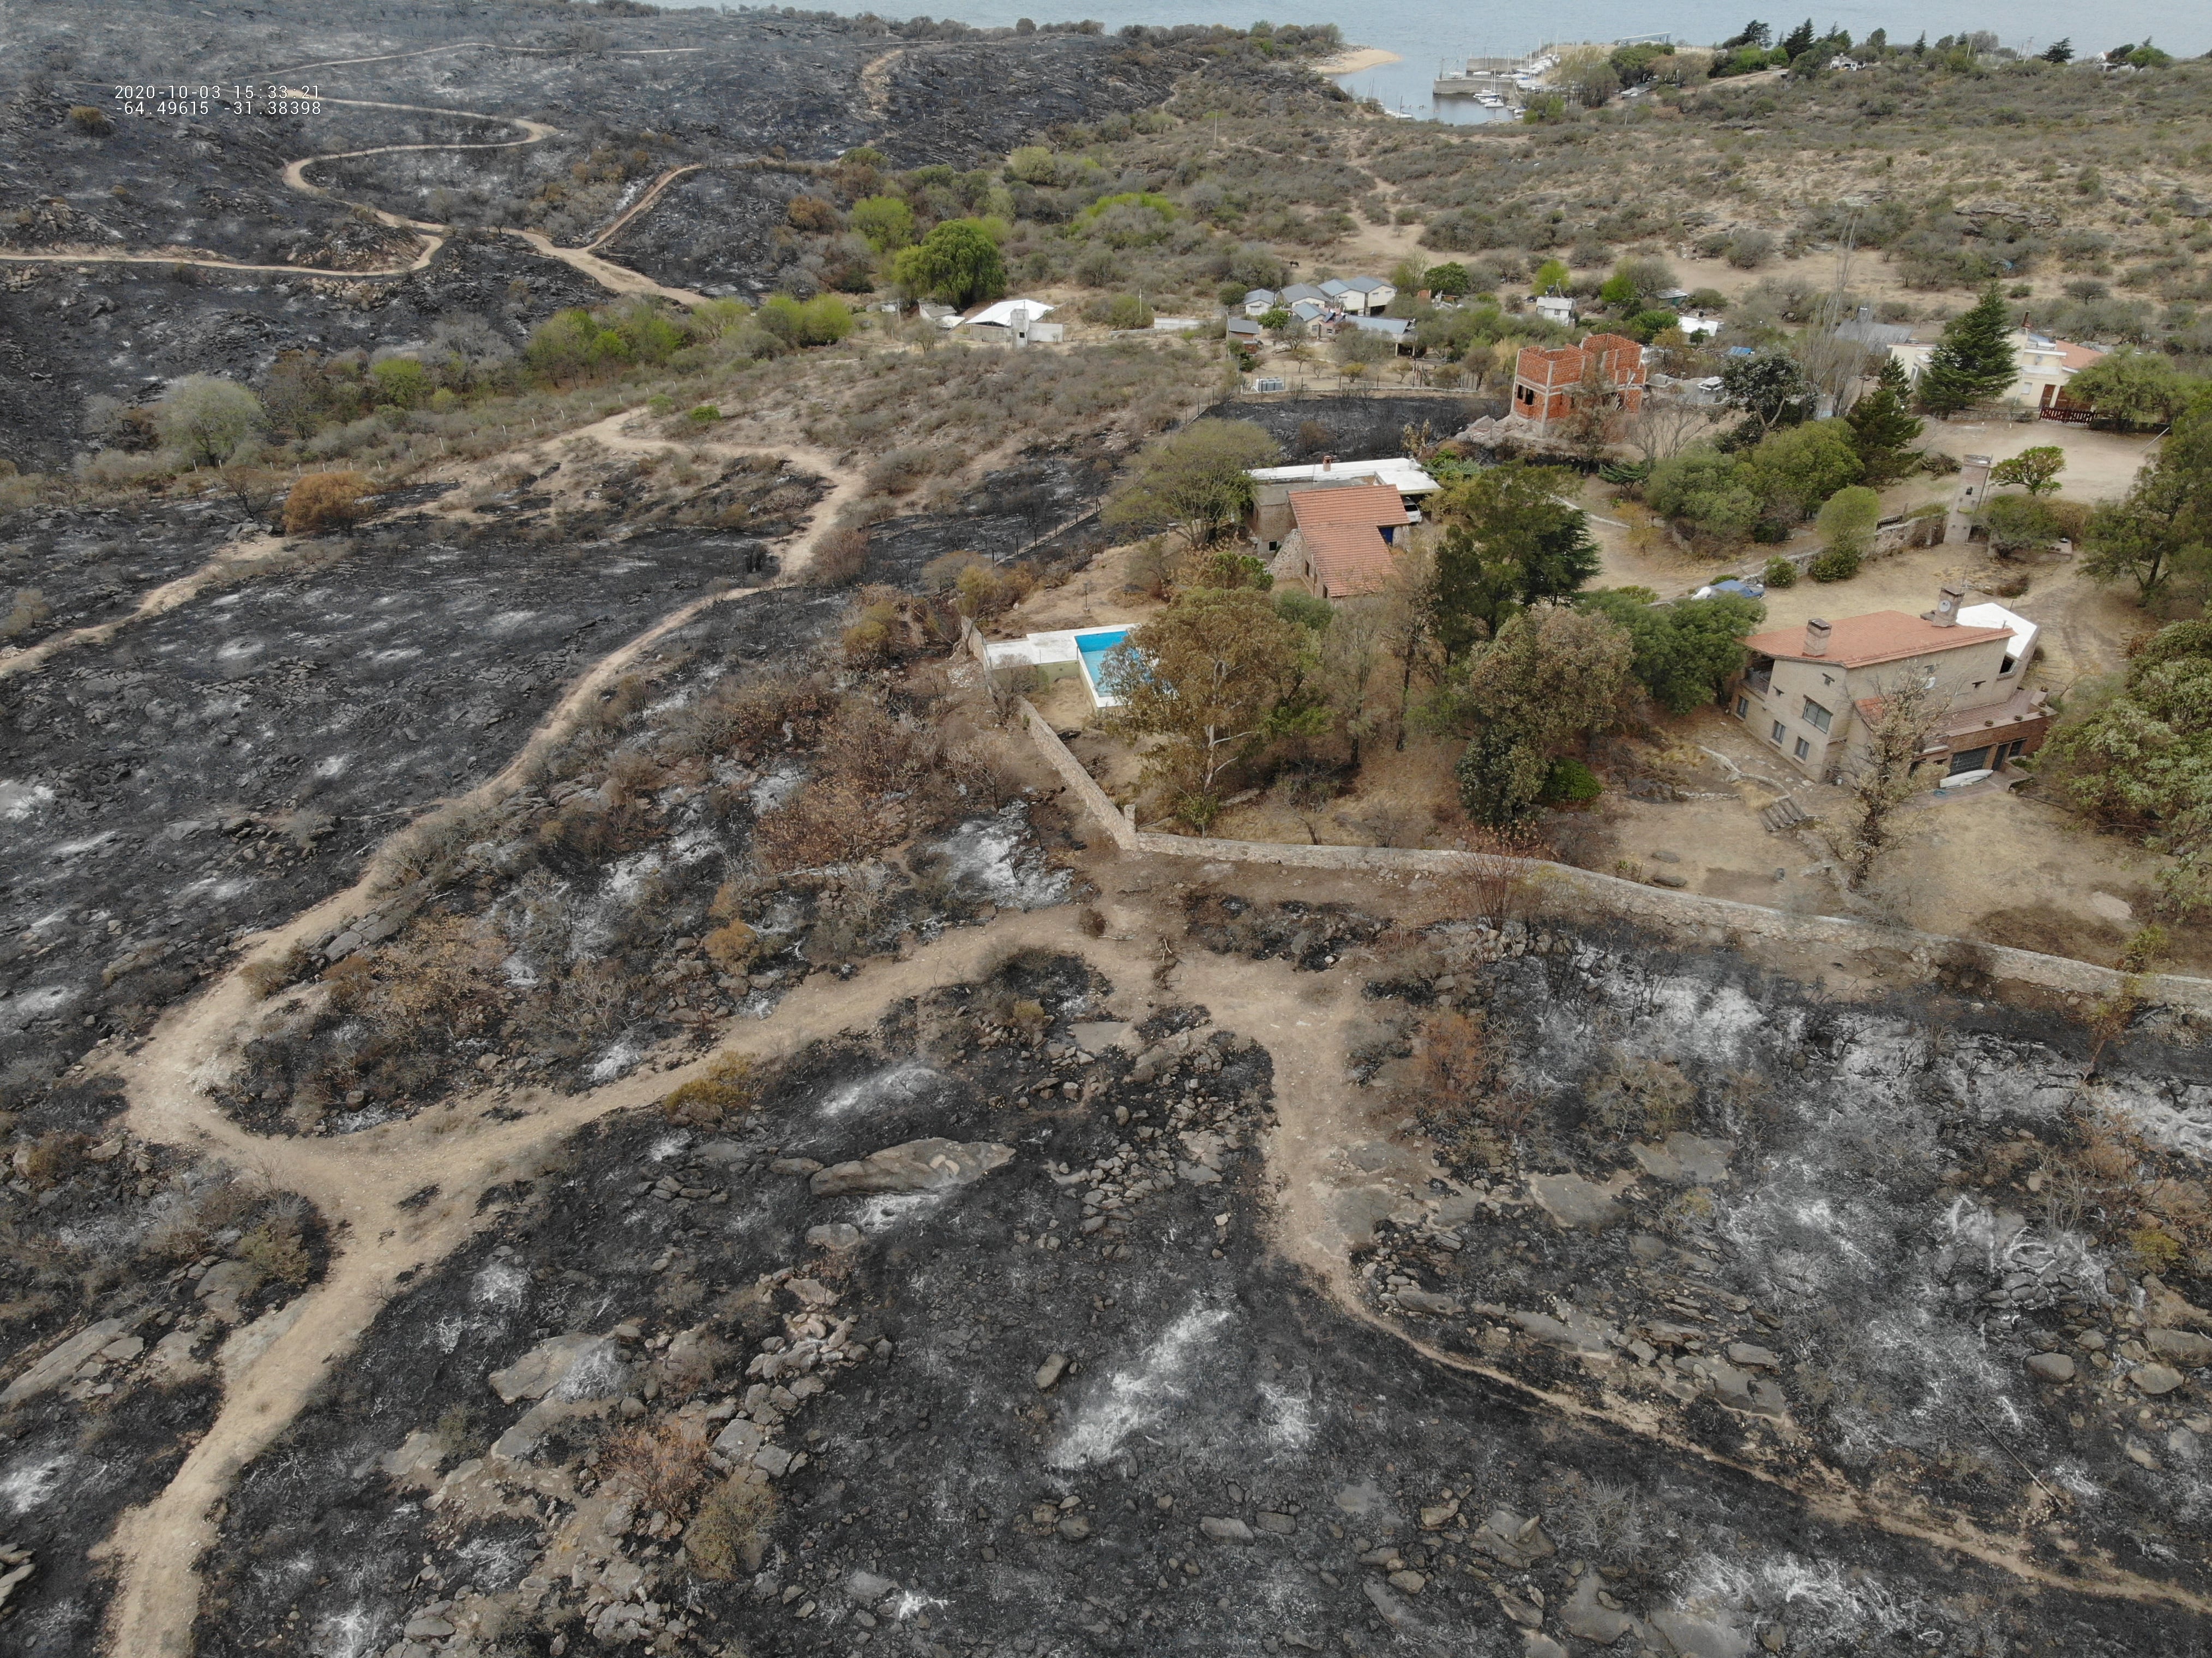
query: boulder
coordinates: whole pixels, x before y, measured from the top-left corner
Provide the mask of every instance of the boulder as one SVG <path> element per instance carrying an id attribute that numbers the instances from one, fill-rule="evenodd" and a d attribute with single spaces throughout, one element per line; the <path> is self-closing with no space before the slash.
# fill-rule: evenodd
<path id="1" fill-rule="evenodd" d="M 1035 1374 L 1035 1384 L 1039 1391 L 1049 1391 L 1066 1370 L 1068 1361 L 1064 1354 L 1054 1353 L 1048 1356 Z"/>
<path id="2" fill-rule="evenodd" d="M 2063 1383 L 2073 1380 L 2076 1371 L 2075 1363 L 2070 1356 L 2054 1352 L 2043 1352 L 2032 1355 L 2027 1359 L 2025 1367 L 2030 1375 L 2041 1381 L 2051 1383 Z"/>
<path id="3" fill-rule="evenodd" d="M 2150 1351 L 2183 1369 L 2192 1369 L 2212 1365 L 2212 1338 L 2190 1329 L 2154 1328 L 2148 1332 L 2146 1339 Z"/>
<path id="4" fill-rule="evenodd" d="M 2181 1372 L 2169 1365 L 2154 1362 L 2138 1366 L 2130 1373 L 2130 1379 L 2139 1390 L 2148 1395 L 2160 1396 L 2172 1392 L 2181 1386 L 2185 1379 Z"/>
<path id="5" fill-rule="evenodd" d="M 1601 1645 L 1611 1645 L 1637 1627 L 1638 1620 L 1627 1612 L 1604 1606 L 1597 1598 L 1603 1582 L 1596 1570 L 1583 1573 L 1574 1593 L 1561 1610 L 1561 1624 L 1568 1635 Z"/>
<path id="6" fill-rule="evenodd" d="M 112 1319 L 100 1321 L 59 1344 L 0 1394 L 0 1406 L 10 1406 L 62 1384 L 82 1365 L 124 1332 L 124 1320 Z"/>
<path id="7" fill-rule="evenodd" d="M 1751 1638 L 1725 1622 L 1668 1609 L 1653 1613 L 1650 1623 L 1682 1658 L 1749 1658 Z"/>
<path id="8" fill-rule="evenodd" d="M 998 1142 L 961 1143 L 932 1137 L 874 1151 L 866 1157 L 821 1169 L 811 1176 L 811 1188 L 817 1197 L 907 1193 L 949 1189 L 969 1184 L 1012 1161 L 1015 1149 Z"/>
<path id="9" fill-rule="evenodd" d="M 488 1382 L 505 1404 L 544 1399 L 587 1363 L 595 1365 L 615 1358 L 613 1344 L 607 1337 L 584 1333 L 558 1335 L 540 1343 L 510 1366 L 490 1374 Z M 610 1363 L 607 1392 L 614 1392 L 619 1382 L 618 1367 Z"/>
<path id="10" fill-rule="evenodd" d="M 1243 1542 L 1253 1541 L 1254 1534 L 1249 1527 L 1241 1518 L 1207 1516 L 1200 1520 L 1200 1529 L 1206 1536 L 1215 1540 Z"/>

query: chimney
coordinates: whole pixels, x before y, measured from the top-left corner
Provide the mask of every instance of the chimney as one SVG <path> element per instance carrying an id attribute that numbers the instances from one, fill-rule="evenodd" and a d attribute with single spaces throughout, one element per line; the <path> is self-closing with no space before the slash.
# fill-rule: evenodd
<path id="1" fill-rule="evenodd" d="M 1333 470 L 1334 455 L 1325 453 L 1322 459 L 1321 465 L 1323 472 L 1328 472 Z"/>
<path id="2" fill-rule="evenodd" d="M 1964 596 L 1964 589 L 1947 583 L 1940 590 L 1936 608 L 1924 617 L 1936 626 L 1948 628 L 1957 625 L 1959 610 Z"/>
<path id="3" fill-rule="evenodd" d="M 1806 625 L 1805 654 L 1817 658 L 1826 656 L 1832 631 L 1832 625 L 1826 621 L 1816 618 L 1808 620 Z"/>

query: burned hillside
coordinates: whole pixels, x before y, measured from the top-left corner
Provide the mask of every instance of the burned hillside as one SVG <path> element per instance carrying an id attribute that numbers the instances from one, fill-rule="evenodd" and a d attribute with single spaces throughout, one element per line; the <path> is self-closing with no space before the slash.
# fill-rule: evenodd
<path id="1" fill-rule="evenodd" d="M 1542 1408 L 1539 1388 L 1573 1388 L 1574 1360 L 1528 1358 L 1515 1388 L 1429 1357 L 1337 1310 L 1272 1257 L 1267 1147 L 1281 1130 L 1277 1060 L 1207 1007 L 1146 996 L 1067 956 L 1035 955 L 896 1004 L 876 1031 L 672 1092 L 659 1109 L 600 1124 L 496 1196 L 500 1218 L 435 1274 L 404 1290 L 364 1343 L 362 1370 L 333 1382 L 239 1492 L 214 1564 L 200 1649 L 222 1653 L 301 1643 L 361 1650 L 589 1651 L 633 1642 L 802 1652 L 889 1643 L 970 1655 L 1191 1650 L 1791 1652 L 2120 1653 L 2186 1637 L 2188 1617 L 2047 1589 L 2033 1606 L 1988 1567 L 1827 1515 L 1790 1462 L 1747 1448 L 1759 1414 L 1711 1402 L 1706 1445 L 1656 1442 L 1596 1413 L 1564 1420 Z M 1531 1248 L 1468 1184 L 1443 1182 L 1380 1223 L 1384 1249 L 1446 1251 L 1425 1208 L 1453 1206 L 1454 1260 Z M 718 1087 L 726 1111 L 708 1127 L 685 1121 L 689 1103 Z M 1409 1315 L 1419 1297 L 1392 1279 L 1389 1319 Z"/>

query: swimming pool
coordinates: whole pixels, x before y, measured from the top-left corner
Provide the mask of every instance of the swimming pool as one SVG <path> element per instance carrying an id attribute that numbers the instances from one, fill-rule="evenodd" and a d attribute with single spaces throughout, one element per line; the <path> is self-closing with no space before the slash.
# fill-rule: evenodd
<path id="1" fill-rule="evenodd" d="M 1120 700 L 1105 689 L 1103 681 L 1104 656 L 1127 638 L 1132 629 L 1127 627 L 1078 634 L 1074 639 L 1087 686 L 1096 707 L 1119 706 Z"/>

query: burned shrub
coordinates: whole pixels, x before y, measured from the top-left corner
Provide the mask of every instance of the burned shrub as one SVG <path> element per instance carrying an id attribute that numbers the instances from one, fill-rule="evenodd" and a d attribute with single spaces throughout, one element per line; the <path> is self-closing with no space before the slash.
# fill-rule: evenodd
<path id="1" fill-rule="evenodd" d="M 727 1053 L 717 1056 L 702 1076 L 689 1080 L 670 1093 L 662 1102 L 663 1113 L 670 1121 L 702 1127 L 717 1127 L 750 1113 L 761 1094 L 761 1084 L 753 1059 L 748 1055 Z"/>
<path id="2" fill-rule="evenodd" d="M 694 1574 L 715 1581 L 727 1581 L 757 1571 L 765 1555 L 769 1533 L 779 1509 L 775 1488 L 762 1477 L 750 1473 L 732 1476 L 705 1497 L 684 1536 L 684 1551 Z"/>
<path id="3" fill-rule="evenodd" d="M 361 503 L 371 489 L 369 478 L 359 471 L 309 473 L 295 483 L 286 499 L 283 519 L 284 532 L 291 536 L 315 535 L 350 525 L 362 515 Z"/>

